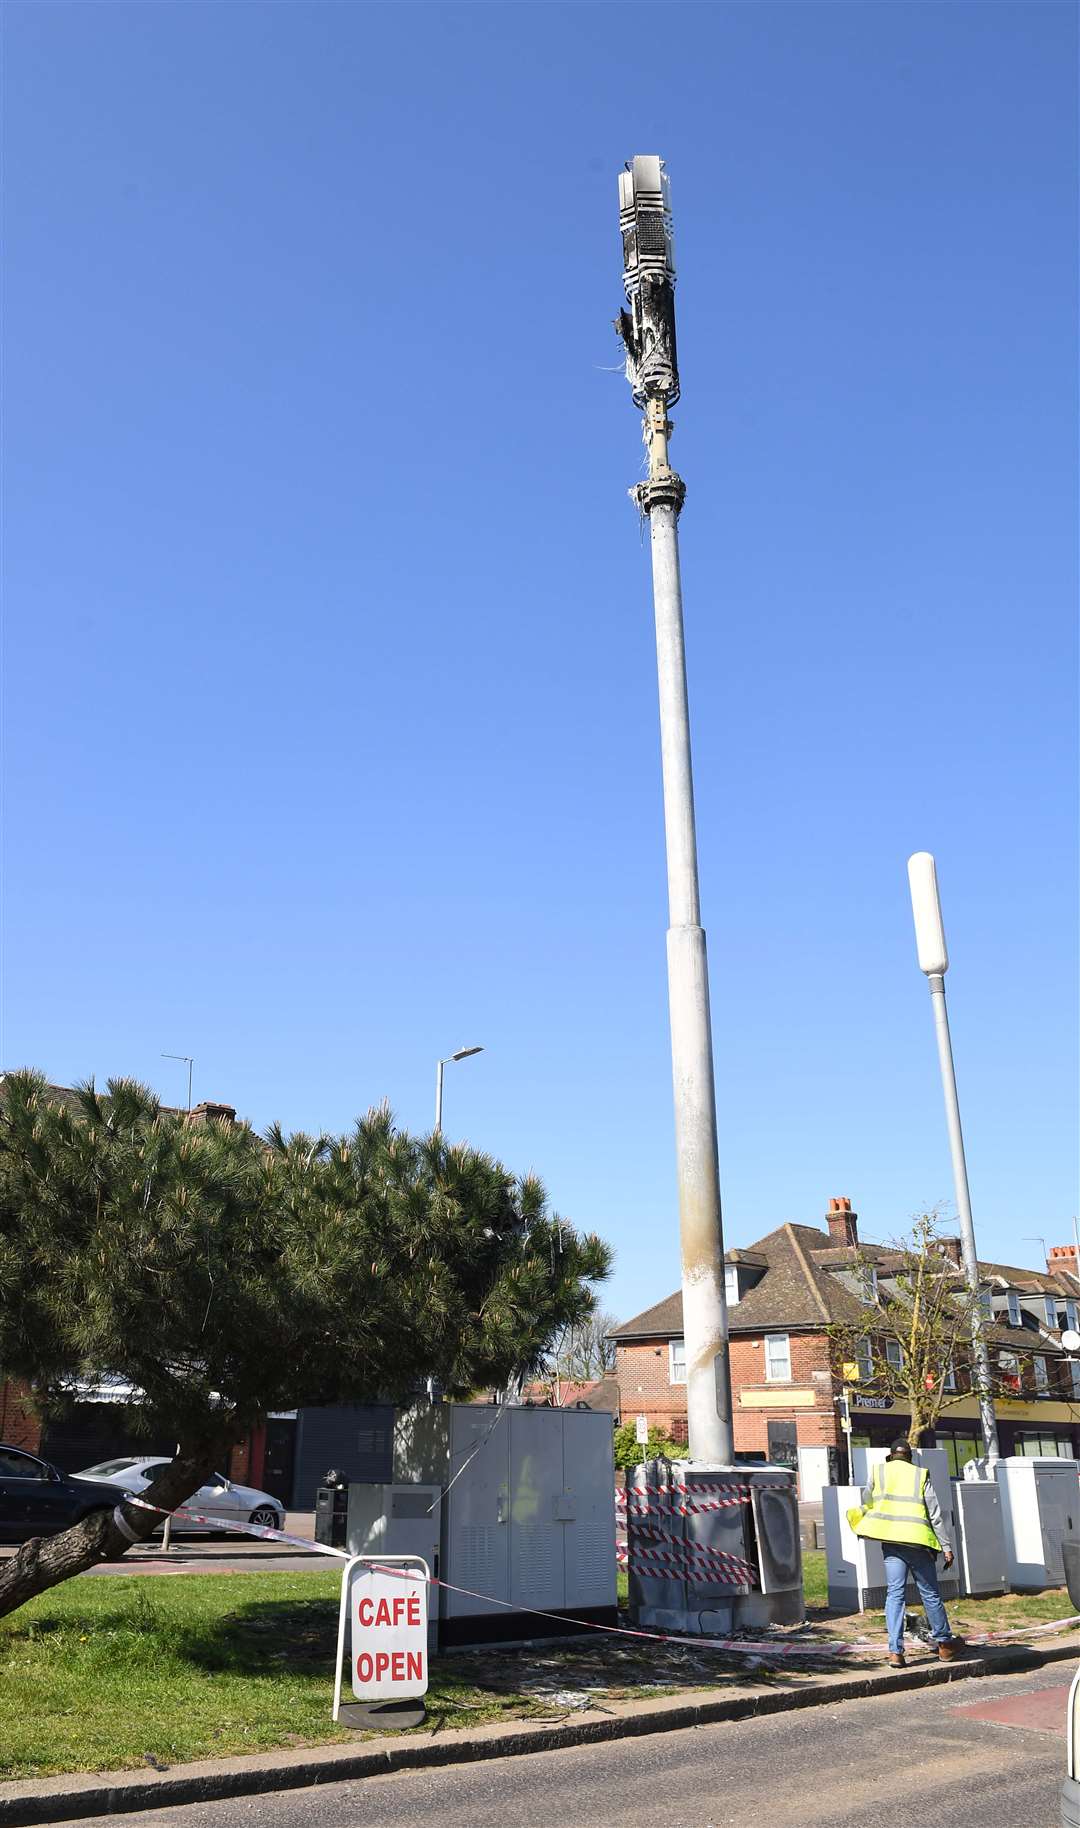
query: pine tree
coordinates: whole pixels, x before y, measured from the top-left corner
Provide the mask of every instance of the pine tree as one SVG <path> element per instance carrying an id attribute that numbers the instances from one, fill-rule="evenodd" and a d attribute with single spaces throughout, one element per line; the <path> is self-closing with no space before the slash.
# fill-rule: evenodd
<path id="1" fill-rule="evenodd" d="M 473 1149 L 401 1132 L 385 1107 L 371 1110 L 349 1137 L 286 1135 L 275 1126 L 262 1138 L 245 1125 L 216 1120 L 194 1126 L 132 1080 L 110 1080 L 104 1095 L 87 1083 L 59 1104 L 39 1074 L 8 1074 L 0 1088 L 0 1370 L 27 1383 L 45 1416 L 65 1405 L 78 1381 L 116 1376 L 141 1391 L 144 1425 L 177 1440 L 180 1451 L 146 1491 L 150 1503 L 173 1509 L 202 1484 L 230 1444 L 274 1409 L 379 1399 L 410 1400 L 433 1381 L 449 1397 L 535 1373 L 561 1330 L 584 1322 L 596 1304 L 590 1284 L 609 1274 L 610 1250 L 549 1213 L 543 1186 Z M 28 1542 L 0 1571 L 0 1615 L 98 1560 L 114 1560 L 161 1521 L 153 1513 L 124 1506 L 121 1523 L 102 1513 L 52 1539 Z"/>

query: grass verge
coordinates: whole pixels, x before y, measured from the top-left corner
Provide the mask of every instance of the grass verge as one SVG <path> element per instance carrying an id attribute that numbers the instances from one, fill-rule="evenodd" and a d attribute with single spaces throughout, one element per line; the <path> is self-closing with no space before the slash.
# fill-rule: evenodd
<path id="1" fill-rule="evenodd" d="M 331 1571 L 152 1578 L 105 1575 L 66 1583 L 0 1622 L 0 1778 L 178 1764 L 193 1760 L 358 1738 L 330 1721 L 339 1575 Z M 584 1639 L 437 1657 L 432 1663 L 426 1731 L 514 1719 L 562 1719 L 580 1709 L 686 1690 L 736 1688 L 748 1681 L 799 1685 L 810 1672 L 772 1671 L 698 1646 L 667 1645 L 597 1633 Z M 954 1625 L 966 1633 L 1051 1620 L 1070 1613 L 1067 1593 L 1058 1592 L 951 1606 Z M 806 1593 L 813 1636 L 830 1639 L 883 1634 L 881 1615 L 829 1616 L 823 1554 L 805 1556 Z"/>

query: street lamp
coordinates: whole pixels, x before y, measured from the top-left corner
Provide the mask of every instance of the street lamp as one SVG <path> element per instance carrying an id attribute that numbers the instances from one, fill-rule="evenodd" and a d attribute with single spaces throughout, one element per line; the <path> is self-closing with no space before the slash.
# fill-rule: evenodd
<path id="1" fill-rule="evenodd" d="M 459 1049 L 444 1059 L 440 1059 L 437 1063 L 434 1133 L 439 1134 L 442 1128 L 443 1074 L 445 1065 L 451 1062 L 456 1062 L 484 1051 L 482 1046 L 478 1045 Z"/>
<path id="2" fill-rule="evenodd" d="M 973 1297 L 973 1359 L 983 1437 L 989 1460 L 1000 1457 L 988 1352 L 982 1331 L 978 1307 L 980 1283 L 964 1147 L 943 978 L 949 964 L 936 877 L 935 858 L 928 852 L 919 852 L 908 858 L 908 870 L 919 966 L 928 979 L 932 1003 L 961 1236 L 962 1257 L 966 1278 Z"/>

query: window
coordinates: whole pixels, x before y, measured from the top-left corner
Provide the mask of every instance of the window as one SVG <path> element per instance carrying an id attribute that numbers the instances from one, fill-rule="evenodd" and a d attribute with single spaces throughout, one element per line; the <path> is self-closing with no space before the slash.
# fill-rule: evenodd
<path id="1" fill-rule="evenodd" d="M 873 1352 L 871 1339 L 865 1338 L 858 1341 L 857 1354 L 858 1371 L 860 1381 L 871 1381 L 874 1375 Z"/>
<path id="2" fill-rule="evenodd" d="M 1073 1358 L 1069 1361 L 1073 1396 L 1080 1396 L 1080 1359 Z"/>
<path id="3" fill-rule="evenodd" d="M 865 1264 L 862 1271 L 864 1291 L 866 1298 L 871 1301 L 878 1302 L 878 1271 L 873 1265 Z"/>
<path id="4" fill-rule="evenodd" d="M 1037 1392 L 1044 1393 L 1049 1389 L 1049 1381 L 1046 1357 L 1036 1354 L 1033 1358 L 1034 1379 Z"/>
<path id="5" fill-rule="evenodd" d="M 900 1342 L 893 1338 L 887 1338 L 885 1342 L 885 1356 L 890 1367 L 898 1370 L 902 1368 L 904 1361 L 903 1349 Z"/>
<path id="6" fill-rule="evenodd" d="M 765 1374 L 768 1381 L 791 1381 L 790 1347 L 789 1336 L 785 1334 L 767 1334 L 765 1338 Z"/>
<path id="7" fill-rule="evenodd" d="M 1020 1389 L 1021 1382 L 1019 1374 L 1019 1360 L 1014 1353 L 1003 1351 L 998 1354 L 998 1362 L 999 1372 L 1003 1382 L 1011 1388 L 1016 1390 Z"/>
<path id="8" fill-rule="evenodd" d="M 949 1470 L 952 1477 L 962 1477 L 964 1467 L 969 1460 L 980 1457 L 984 1451 L 981 1441 L 972 1436 L 939 1434 L 939 1444 L 943 1446 L 948 1458 Z"/>
<path id="9" fill-rule="evenodd" d="M 1018 1433 L 1015 1450 L 1018 1455 L 1029 1457 L 1075 1458 L 1071 1438 L 1048 1432 L 1028 1432 Z"/>
<path id="10" fill-rule="evenodd" d="M 981 1315 L 984 1319 L 989 1320 L 993 1318 L 992 1299 L 992 1291 L 988 1289 L 982 1289 L 979 1295 L 979 1303 Z"/>
<path id="11" fill-rule="evenodd" d="M 1011 1290 L 1007 1292 L 1008 1315 L 1008 1323 L 1010 1327 L 1019 1327 L 1021 1323 L 1020 1300 L 1017 1292 Z"/>
<path id="12" fill-rule="evenodd" d="M 738 1269 L 737 1265 L 725 1265 L 725 1290 L 726 1300 L 729 1307 L 736 1305 L 739 1300 L 739 1288 Z"/>
<path id="13" fill-rule="evenodd" d="M 946 1367 L 943 1383 L 943 1389 L 945 1393 L 955 1393 L 957 1390 L 957 1385 L 954 1362 L 950 1359 Z"/>
<path id="14" fill-rule="evenodd" d="M 1068 1329 L 1074 1331 L 1080 1330 L 1078 1327 L 1077 1312 L 1077 1304 L 1074 1300 L 1070 1300 L 1065 1303 L 1066 1309 L 1066 1317 Z"/>
<path id="15" fill-rule="evenodd" d="M 15 1450 L 3 1449 L 0 1453 L 0 1477 L 7 1479 L 30 1480 L 42 1481 L 46 1476 L 46 1469 L 42 1462 Z"/>
<path id="16" fill-rule="evenodd" d="M 1051 1329 L 1056 1329 L 1057 1323 L 1056 1305 L 1053 1296 L 1044 1296 L 1044 1314 L 1046 1326 Z"/>
<path id="17" fill-rule="evenodd" d="M 685 1342 L 683 1338 L 669 1340 L 669 1381 L 673 1384 L 680 1383 L 685 1384 L 687 1380 L 685 1352 Z"/>

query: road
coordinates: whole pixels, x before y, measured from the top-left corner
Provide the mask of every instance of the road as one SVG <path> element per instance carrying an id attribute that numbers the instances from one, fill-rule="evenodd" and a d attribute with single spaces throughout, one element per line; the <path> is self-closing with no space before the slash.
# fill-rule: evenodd
<path id="1" fill-rule="evenodd" d="M 133 1547 L 118 1561 L 97 1563 L 78 1578 L 115 1575 L 165 1576 L 246 1572 L 311 1572 L 341 1566 L 336 1557 L 225 1531 L 210 1538 L 177 1533 L 167 1554 L 163 1549 L 160 1535 Z M 286 1513 L 285 1532 L 311 1542 L 315 1513 Z M 0 1563 L 18 1554 L 18 1545 L 0 1544 Z"/>
<path id="2" fill-rule="evenodd" d="M 420 1822 L 440 1828 L 625 1828 L 646 1823 L 672 1828 L 859 1828 L 906 1819 L 958 1828 L 1058 1828 L 1058 1790 L 1063 1772 L 1063 1719 L 1070 1665 L 1061 1664 L 1030 1675 L 966 1681 L 909 1695 L 894 1695 L 746 1721 L 419 1773 L 401 1773 L 271 1795 L 124 1815 L 127 1828 L 412 1828 Z"/>

